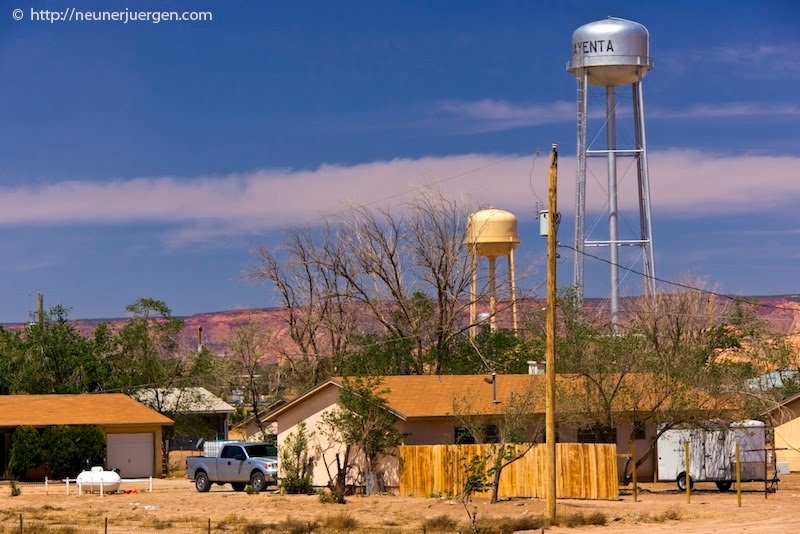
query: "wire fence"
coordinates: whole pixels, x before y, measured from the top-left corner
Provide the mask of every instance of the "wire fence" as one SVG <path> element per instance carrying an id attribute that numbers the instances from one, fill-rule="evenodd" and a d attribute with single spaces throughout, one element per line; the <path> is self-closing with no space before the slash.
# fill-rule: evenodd
<path id="1" fill-rule="evenodd" d="M 105 518 L 93 519 L 80 524 L 68 524 L 42 520 L 21 514 L 9 519 L 7 511 L 6 518 L 0 525 L 0 534 L 192 534 L 263 534 L 275 532 L 293 534 L 351 533 L 355 532 L 401 534 L 426 534 L 430 532 L 460 534 L 469 532 L 468 528 L 425 527 L 411 528 L 396 525 L 374 526 L 363 526 L 343 520 L 332 524 L 313 520 L 307 521 L 288 518 L 284 521 L 275 523 L 254 521 L 211 521 L 180 522 L 152 518 L 142 523 L 119 522 Z"/>

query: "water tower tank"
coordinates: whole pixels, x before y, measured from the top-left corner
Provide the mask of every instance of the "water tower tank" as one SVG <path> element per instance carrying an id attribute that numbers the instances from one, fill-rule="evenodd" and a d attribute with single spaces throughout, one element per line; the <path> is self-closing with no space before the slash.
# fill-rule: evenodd
<path id="1" fill-rule="evenodd" d="M 614 87 L 631 84 L 638 81 L 640 71 L 642 78 L 652 66 L 652 60 L 649 55 L 649 34 L 646 28 L 638 23 L 618 18 L 610 17 L 604 20 L 592 22 L 579 27 L 572 35 L 572 58 L 568 64 L 568 70 L 577 76 L 581 68 L 588 68 L 588 80 L 591 85 L 606 87 Z"/>
<path id="2" fill-rule="evenodd" d="M 517 219 L 513 214 L 507 211 L 490 207 L 473 213 L 468 219 L 465 244 L 474 248 L 476 254 L 480 256 L 489 257 L 506 256 L 517 247 L 519 243 Z"/>

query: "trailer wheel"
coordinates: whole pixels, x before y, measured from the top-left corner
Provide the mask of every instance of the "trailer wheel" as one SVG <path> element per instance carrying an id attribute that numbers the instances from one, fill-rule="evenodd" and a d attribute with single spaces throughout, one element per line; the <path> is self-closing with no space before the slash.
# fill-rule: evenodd
<path id="1" fill-rule="evenodd" d="M 715 483 L 720 492 L 721 491 L 724 492 L 728 491 L 731 487 L 733 482 L 729 481 L 719 481 Z"/>
<path id="2" fill-rule="evenodd" d="M 196 473 L 195 480 L 195 485 L 198 492 L 208 492 L 211 486 L 208 476 L 204 471 L 201 470 Z"/>
<path id="3" fill-rule="evenodd" d="M 683 492 L 686 490 L 686 479 L 687 477 L 685 472 L 681 472 L 676 479 L 676 483 L 679 490 Z M 694 483 L 690 477 L 689 481 L 690 487 L 690 491 L 693 487 Z"/>
<path id="4" fill-rule="evenodd" d="M 231 484 L 234 491 L 239 492 L 244 491 L 246 484 L 242 482 L 236 482 Z"/>

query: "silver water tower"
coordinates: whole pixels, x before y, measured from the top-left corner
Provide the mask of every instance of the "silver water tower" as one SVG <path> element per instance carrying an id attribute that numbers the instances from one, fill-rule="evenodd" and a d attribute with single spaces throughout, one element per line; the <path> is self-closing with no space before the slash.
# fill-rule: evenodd
<path id="1" fill-rule="evenodd" d="M 584 254 L 587 247 L 608 247 L 611 267 L 610 280 L 611 321 L 615 332 L 618 327 L 619 303 L 619 246 L 641 247 L 645 280 L 645 292 L 655 292 L 655 260 L 653 248 L 648 162 L 646 147 L 644 106 L 642 80 L 653 65 L 649 53 L 649 33 L 642 24 L 618 18 L 610 17 L 580 27 L 574 33 L 572 39 L 572 57 L 566 69 L 576 76 L 578 84 L 577 157 L 575 250 L 573 282 L 581 299 L 584 291 Z M 607 162 L 608 223 L 609 231 L 607 240 L 587 240 L 585 223 L 587 158 L 605 158 Z M 639 228 L 635 239 L 619 239 L 617 196 L 617 158 L 635 158 L 638 181 Z M 587 141 L 588 121 L 590 116 L 588 92 L 590 85 L 605 88 L 605 119 L 603 126 L 606 132 L 606 145 L 604 149 L 594 149 Z M 621 149 L 617 147 L 617 116 L 618 98 L 616 87 L 631 86 L 634 135 L 634 147 Z"/>

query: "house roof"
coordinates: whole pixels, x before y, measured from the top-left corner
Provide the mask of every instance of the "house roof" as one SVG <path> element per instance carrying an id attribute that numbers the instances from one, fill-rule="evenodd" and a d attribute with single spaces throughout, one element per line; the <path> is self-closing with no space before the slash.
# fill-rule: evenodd
<path id="1" fill-rule="evenodd" d="M 113 394 L 39 395 L 0 395 L 0 427 L 15 427 L 23 425 L 37 426 L 66 425 L 172 425 L 173 421 L 124 394 L 112 393 Z"/>
<path id="2" fill-rule="evenodd" d="M 155 388 L 141 389 L 132 395 L 135 399 L 153 408 L 160 407 L 162 412 L 171 413 L 216 414 L 227 414 L 235 412 L 235 408 L 207 390 L 202 387 L 185 387 L 183 388 Z"/>
<path id="3" fill-rule="evenodd" d="M 454 401 L 464 399 L 471 414 L 480 415 L 501 414 L 513 391 L 517 395 L 531 394 L 533 413 L 545 413 L 545 375 L 518 374 L 514 375 L 496 375 L 496 395 L 493 391 L 490 375 L 412 375 L 376 377 L 380 380 L 379 390 L 385 390 L 382 394 L 390 410 L 402 419 L 442 417 L 451 416 L 454 412 Z M 653 408 L 661 400 L 656 397 L 660 391 L 654 382 L 662 379 L 653 375 L 629 374 L 622 378 L 622 388 L 636 394 L 619 394 L 615 408 L 619 411 L 645 411 Z M 273 421 L 280 415 L 329 387 L 343 387 L 342 377 L 334 377 L 272 412 L 266 420 Z M 556 375 L 558 391 L 581 391 L 584 386 L 584 379 L 575 375 Z M 702 394 L 697 392 L 697 405 L 702 406 Z M 662 403 L 658 405 L 663 409 L 669 408 Z"/>

